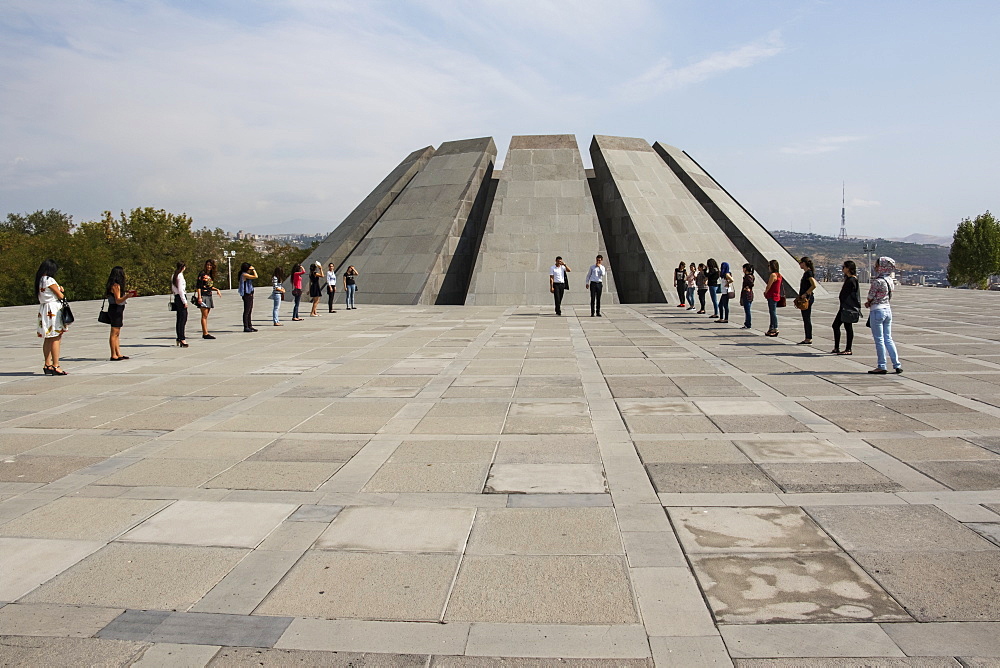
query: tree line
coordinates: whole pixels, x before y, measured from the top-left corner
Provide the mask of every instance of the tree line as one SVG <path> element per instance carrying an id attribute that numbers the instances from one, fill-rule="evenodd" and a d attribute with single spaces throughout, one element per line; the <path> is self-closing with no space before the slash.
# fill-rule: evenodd
<path id="1" fill-rule="evenodd" d="M 965 218 L 959 224 L 954 234 L 953 241 L 949 255 L 948 280 L 954 286 L 969 286 L 983 289 L 987 287 L 991 276 L 1000 275 L 1000 222 L 988 211 L 973 219 Z"/>
<path id="2" fill-rule="evenodd" d="M 262 277 L 270 275 L 274 267 L 282 266 L 287 274 L 293 264 L 303 261 L 311 250 L 273 241 L 257 242 L 229 239 L 221 229 L 192 229 L 193 220 L 188 216 L 146 206 L 116 215 L 106 210 L 100 220 L 75 224 L 71 216 L 55 209 L 22 214 L 10 213 L 0 224 L 0 255 L 4 260 L 4 271 L 0 273 L 0 306 L 35 304 L 37 299 L 32 283 L 37 267 L 44 259 L 51 258 L 59 265 L 58 280 L 70 300 L 100 299 L 104 296 L 106 280 L 113 266 L 120 265 L 125 269 L 129 288 L 137 290 L 140 295 L 168 294 L 175 263 L 182 260 L 189 266 L 188 283 L 192 286 L 195 274 L 207 259 L 214 259 L 220 271 L 216 282 L 219 287 L 228 288 L 223 250 L 235 250 L 234 273 L 242 262 L 251 262 Z"/>

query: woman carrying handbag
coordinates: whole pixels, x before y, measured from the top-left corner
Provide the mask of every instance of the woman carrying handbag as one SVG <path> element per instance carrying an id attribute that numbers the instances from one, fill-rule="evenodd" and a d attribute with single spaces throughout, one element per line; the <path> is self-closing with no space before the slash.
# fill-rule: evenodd
<path id="1" fill-rule="evenodd" d="M 768 305 L 769 317 L 769 327 L 764 336 L 777 337 L 779 333 L 778 329 L 777 308 L 784 305 L 784 299 L 782 296 L 783 278 L 779 272 L 779 261 L 771 259 L 768 264 L 770 272 L 764 295 Z"/>
<path id="2" fill-rule="evenodd" d="M 830 353 L 840 355 L 852 355 L 852 345 L 854 336 L 853 325 L 860 320 L 861 306 L 856 264 L 850 260 L 843 262 L 842 270 L 844 275 L 844 280 L 839 295 L 839 309 L 832 324 L 834 339 L 834 348 Z M 840 329 L 842 325 L 846 333 L 846 345 L 844 349 L 840 349 L 841 334 Z"/>

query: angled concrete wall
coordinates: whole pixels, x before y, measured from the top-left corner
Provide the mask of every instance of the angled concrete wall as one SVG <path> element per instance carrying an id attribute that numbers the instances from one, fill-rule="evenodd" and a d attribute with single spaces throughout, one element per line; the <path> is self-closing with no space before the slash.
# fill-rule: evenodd
<path id="1" fill-rule="evenodd" d="M 681 261 L 700 263 L 712 257 L 721 264 L 724 260 L 737 269 L 745 262 L 744 257 L 695 198 L 644 139 L 594 136 L 590 149 L 595 172 L 594 185 L 603 228 L 622 303 L 670 303 L 677 299 L 673 281 L 673 271 Z"/>
<path id="2" fill-rule="evenodd" d="M 443 143 L 413 178 L 342 264 L 353 265 L 360 273 L 358 303 L 406 304 L 462 303 L 474 260 L 474 245 L 481 223 L 475 216 L 476 203 L 484 203 L 497 150 L 491 137 Z M 341 275 L 346 268 L 337 267 Z"/>
<path id="3" fill-rule="evenodd" d="M 563 304 L 589 305 L 589 292 L 584 289 L 586 272 L 598 253 L 605 255 L 608 270 L 603 303 L 618 303 L 612 272 L 576 139 L 573 135 L 512 136 L 482 239 L 471 283 L 465 303 L 479 305 L 548 305 L 553 302 L 549 288 L 548 271 L 556 256 L 562 256 L 571 269 L 570 280 L 571 289 L 565 295 Z"/>
<path id="4" fill-rule="evenodd" d="M 652 147 L 698 201 L 721 229 L 754 267 L 758 274 L 766 278 L 769 274 L 768 260 L 776 259 L 782 272 L 788 279 L 785 283 L 786 296 L 797 294 L 798 280 L 801 274 L 797 260 L 743 207 L 685 152 L 672 146 L 657 142 Z M 826 294 L 826 290 L 820 285 L 815 292 L 818 296 Z"/>
<path id="5" fill-rule="evenodd" d="M 328 263 L 333 262 L 339 274 L 342 274 L 341 264 L 371 229 L 399 194 L 416 174 L 426 165 L 435 152 L 433 147 L 429 146 L 413 152 L 400 163 L 383 180 L 331 233 L 310 255 L 303 265 L 308 268 L 314 261 L 319 261 L 325 269 Z"/>

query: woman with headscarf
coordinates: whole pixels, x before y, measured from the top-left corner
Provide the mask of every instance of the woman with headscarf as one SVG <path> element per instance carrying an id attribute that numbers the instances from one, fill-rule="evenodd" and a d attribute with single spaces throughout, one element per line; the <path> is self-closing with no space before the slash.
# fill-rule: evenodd
<path id="1" fill-rule="evenodd" d="M 877 355 L 877 368 L 869 370 L 869 374 L 887 374 L 886 351 L 894 367 L 895 373 L 899 374 L 903 372 L 896 348 L 891 336 L 891 326 L 892 316 L 890 304 L 893 292 L 891 275 L 896 269 L 895 262 L 892 258 L 883 256 L 878 259 L 875 265 L 876 276 L 872 279 L 865 306 L 870 309 L 869 318 Z"/>
<path id="2" fill-rule="evenodd" d="M 718 323 L 728 323 L 730 311 L 729 304 L 733 287 L 734 280 L 731 274 L 728 262 L 722 262 L 720 268 L 720 277 L 723 282 L 720 288 L 720 293 L 718 309 L 719 311 L 719 319 L 715 321 Z"/>

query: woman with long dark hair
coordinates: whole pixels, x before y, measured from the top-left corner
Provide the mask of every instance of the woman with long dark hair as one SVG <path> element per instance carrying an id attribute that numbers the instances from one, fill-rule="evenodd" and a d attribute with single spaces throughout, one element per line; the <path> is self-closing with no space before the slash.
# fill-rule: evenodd
<path id="1" fill-rule="evenodd" d="M 127 299 L 135 293 L 126 290 L 126 275 L 122 266 L 114 266 L 111 271 L 107 280 L 105 296 L 108 301 L 108 312 L 110 319 L 110 330 L 109 343 L 111 355 L 110 361 L 122 361 L 130 358 L 121 354 L 120 343 L 120 334 L 123 323 L 123 314 Z"/>
<path id="2" fill-rule="evenodd" d="M 173 306 L 176 316 L 176 346 L 185 348 L 189 345 L 186 341 L 185 331 L 188 314 L 188 303 L 186 293 L 186 281 L 184 275 L 186 268 L 186 263 L 178 261 L 171 280 L 171 291 L 173 295 Z"/>
<path id="3" fill-rule="evenodd" d="M 861 310 L 861 304 L 856 264 L 854 261 L 848 260 L 843 263 L 842 270 L 845 277 L 839 295 L 839 308 L 832 325 L 834 337 L 834 348 L 831 354 L 846 355 L 852 355 L 853 331 L 853 324 L 859 321 Z M 840 347 L 841 334 L 840 329 L 842 325 L 846 333 L 846 346 L 842 351 Z"/>
<path id="4" fill-rule="evenodd" d="M 803 271 L 803 275 L 800 281 L 799 295 L 798 300 L 805 305 L 805 308 L 800 308 L 804 329 L 804 339 L 798 343 L 801 345 L 810 345 L 812 342 L 812 331 L 811 312 L 812 306 L 815 300 L 814 291 L 818 285 L 815 279 L 814 265 L 812 260 L 808 256 L 804 256 L 800 259 L 799 266 Z"/>
<path id="5" fill-rule="evenodd" d="M 214 260 L 206 260 L 202 271 L 197 278 L 196 289 L 198 303 L 201 313 L 201 326 L 203 333 L 203 339 L 215 339 L 215 337 L 208 332 L 208 319 L 210 311 L 214 308 L 214 295 L 221 296 L 221 292 L 218 288 L 214 286 L 214 280 L 216 267 Z"/>
<path id="6" fill-rule="evenodd" d="M 294 301 L 292 320 L 297 321 L 303 320 L 299 314 L 302 291 L 302 279 L 305 271 L 299 262 L 293 266 L 291 274 L 292 293 Z"/>
<path id="7" fill-rule="evenodd" d="M 274 326 L 282 326 L 279 320 L 279 314 L 280 306 L 285 290 L 282 286 L 285 276 L 282 268 L 279 266 L 274 269 L 272 276 L 272 292 L 270 296 L 273 302 L 272 322 Z"/>
<path id="8" fill-rule="evenodd" d="M 311 301 L 311 309 L 310 316 L 315 317 L 319 316 L 318 310 L 318 305 L 322 295 L 322 291 L 321 280 L 323 276 L 322 265 L 317 261 L 310 265 L 309 276 L 309 293 Z"/>
<path id="9" fill-rule="evenodd" d="M 686 298 L 688 306 L 687 310 L 694 310 L 697 270 L 695 263 L 690 263 L 686 278 Z"/>
<path id="10" fill-rule="evenodd" d="M 778 337 L 778 321 L 776 309 L 782 298 L 783 278 L 779 271 L 779 262 L 773 259 L 768 262 L 769 274 L 768 281 L 764 291 L 764 295 L 768 305 L 769 317 L 769 327 L 764 336 L 774 337 Z"/>
<path id="11" fill-rule="evenodd" d="M 685 307 L 686 278 L 687 274 L 686 269 L 686 263 L 682 260 L 674 272 L 674 280 L 679 302 L 677 307 Z"/>
<path id="12" fill-rule="evenodd" d="M 345 282 L 346 296 L 345 300 L 346 308 L 351 310 L 356 309 L 355 302 L 355 295 L 357 288 L 356 280 L 359 275 L 359 273 L 352 264 L 350 265 L 344 274 Z"/>
<path id="13" fill-rule="evenodd" d="M 59 359 L 61 338 L 68 328 L 63 319 L 62 304 L 64 292 L 55 279 L 58 267 L 54 260 L 48 258 L 40 264 L 35 276 L 34 289 L 39 302 L 37 336 L 43 339 L 43 353 L 44 359 L 43 374 L 48 375 L 64 376 L 68 374 L 59 367 Z"/>
<path id="14" fill-rule="evenodd" d="M 707 287 L 713 306 L 713 313 L 711 317 L 717 319 L 719 318 L 718 304 L 719 292 L 719 285 L 720 273 L 718 264 L 714 258 L 709 258 L 706 262 L 706 269 Z"/>
<path id="15" fill-rule="evenodd" d="M 252 326 L 252 315 L 254 292 L 254 287 L 253 280 L 258 278 L 255 268 L 248 262 L 243 262 L 238 273 L 239 284 L 238 292 L 243 301 L 243 322 L 244 332 L 254 332 L 259 331 Z"/>
<path id="16" fill-rule="evenodd" d="M 729 303 L 730 299 L 730 291 L 733 287 L 734 281 L 728 262 L 722 262 L 720 269 L 720 278 L 722 282 L 720 286 L 719 307 L 719 319 L 715 321 L 718 323 L 728 323 L 729 319 L 730 311 Z"/>
<path id="17" fill-rule="evenodd" d="M 328 307 L 330 314 L 335 312 L 334 308 L 337 282 L 337 277 L 334 263 L 330 262 L 325 276 L 327 285 L 326 288 L 328 296 Z"/>

